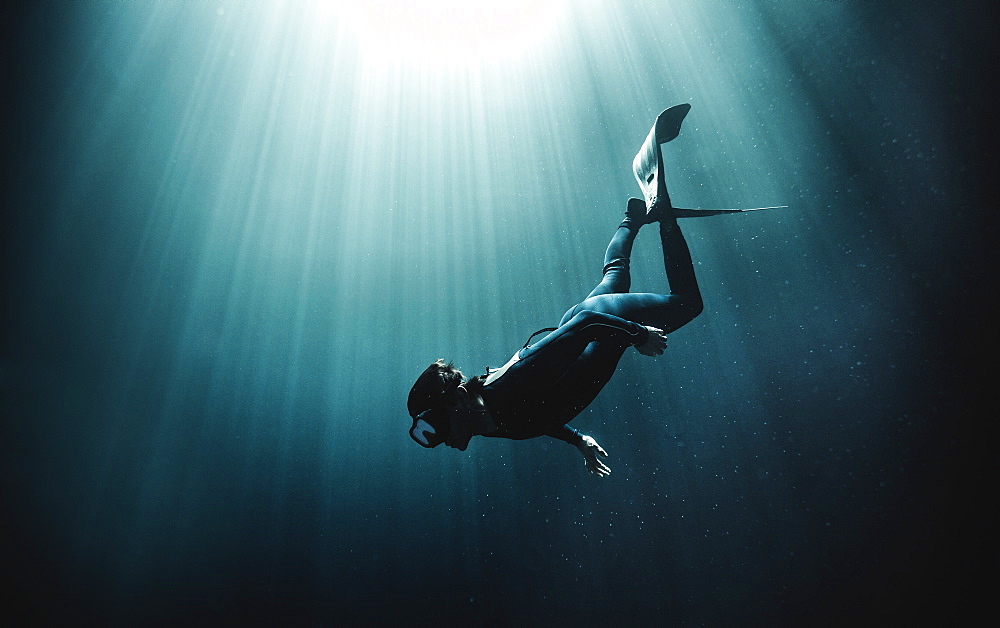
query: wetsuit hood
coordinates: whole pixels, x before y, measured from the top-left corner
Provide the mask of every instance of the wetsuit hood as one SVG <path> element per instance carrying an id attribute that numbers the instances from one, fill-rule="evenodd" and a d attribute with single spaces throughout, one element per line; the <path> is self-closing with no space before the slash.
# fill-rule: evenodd
<path id="1" fill-rule="evenodd" d="M 449 421 L 447 406 L 450 395 L 461 383 L 461 373 L 450 364 L 445 364 L 443 360 L 437 360 L 423 371 L 409 392 L 407 403 L 408 412 L 413 421 L 410 431 L 411 438 L 422 446 L 430 448 L 436 446 L 447 439 L 449 432 Z"/>

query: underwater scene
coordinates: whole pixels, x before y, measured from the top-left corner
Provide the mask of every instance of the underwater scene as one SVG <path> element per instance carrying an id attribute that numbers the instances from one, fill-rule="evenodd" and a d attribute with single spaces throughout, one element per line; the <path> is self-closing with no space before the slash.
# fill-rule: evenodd
<path id="1" fill-rule="evenodd" d="M 240 1 L 231 0 L 52 1 L 11 4 L 5 10 L 5 196 L 2 221 L 3 334 L 0 349 L 4 547 L 10 601 L 1 615 L 22 625 L 835 626 L 963 623 L 985 583 L 970 576 L 984 557 L 990 486 L 981 479 L 996 341 L 995 202 L 985 201 L 995 169 L 989 64 L 995 57 L 987 3 L 829 0 Z M 568 437 L 492 438 L 477 430 L 464 450 L 415 444 L 443 427 L 407 404 L 411 386 L 439 358 L 472 378 L 502 366 L 540 329 L 554 327 L 597 286 L 630 198 L 645 199 L 632 163 L 661 111 L 689 103 L 680 133 L 661 147 L 660 173 L 676 209 L 766 209 L 709 216 L 678 213 L 704 309 L 669 334 L 662 356 L 626 349 L 604 389 L 538 384 L 549 399 L 593 392 L 574 412 Z M 660 236 L 648 225 L 636 235 L 630 263 L 632 293 L 668 294 Z M 611 474 L 588 473 L 588 450 Z"/>

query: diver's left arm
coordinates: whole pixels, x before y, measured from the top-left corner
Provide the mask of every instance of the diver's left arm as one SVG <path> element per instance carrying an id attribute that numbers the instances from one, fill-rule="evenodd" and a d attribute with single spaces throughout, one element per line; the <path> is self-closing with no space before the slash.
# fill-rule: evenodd
<path id="1" fill-rule="evenodd" d="M 562 425 L 548 432 L 547 435 L 575 446 L 583 455 L 588 471 L 600 477 L 604 477 L 610 474 L 610 467 L 598 457 L 608 457 L 607 453 L 597 442 L 594 438 L 566 425 Z"/>

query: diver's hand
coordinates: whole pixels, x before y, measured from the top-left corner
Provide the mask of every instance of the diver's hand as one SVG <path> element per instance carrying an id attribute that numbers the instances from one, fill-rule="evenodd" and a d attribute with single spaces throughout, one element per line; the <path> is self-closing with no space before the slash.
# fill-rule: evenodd
<path id="1" fill-rule="evenodd" d="M 585 460 L 585 464 L 589 472 L 600 477 L 604 477 L 610 474 L 612 470 L 597 456 L 608 457 L 607 452 L 597 443 L 595 439 L 587 435 L 581 435 L 581 439 L 580 443 L 576 445 L 582 454 Z"/>
<path id="2" fill-rule="evenodd" d="M 649 333 L 646 341 L 642 344 L 635 347 L 642 355 L 651 356 L 655 356 L 662 355 L 667 345 L 667 335 L 660 329 L 655 327 L 645 326 Z"/>

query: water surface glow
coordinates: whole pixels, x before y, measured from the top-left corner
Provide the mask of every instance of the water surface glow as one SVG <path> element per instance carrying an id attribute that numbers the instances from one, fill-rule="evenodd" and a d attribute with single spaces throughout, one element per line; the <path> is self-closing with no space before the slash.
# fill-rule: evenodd
<path id="1" fill-rule="evenodd" d="M 966 9 L 897 2 L 512 2 L 496 5 L 395 3 L 221 2 L 37 3 L 12 20 L 11 181 L 4 286 L 8 294 L 2 373 L 11 528 L 24 569 L 23 605 L 42 615 L 123 622 L 240 619 L 326 623 L 546 623 L 809 624 L 866 618 L 866 603 L 897 617 L 919 616 L 948 595 L 933 576 L 951 557 L 952 487 L 961 343 L 942 335 L 944 326 L 977 330 L 970 283 L 989 283 L 975 252 L 991 233 L 980 226 L 972 192 L 980 166 L 964 158 L 971 135 L 956 116 L 979 114 L 969 73 L 982 29 Z M 474 442 L 467 453 L 421 450 L 406 435 L 405 395 L 417 373 L 438 356 L 453 360 L 470 375 L 503 363 L 535 329 L 551 325 L 599 279 L 604 248 L 636 186 L 630 163 L 658 111 L 682 101 L 694 105 L 680 137 L 665 152 L 672 199 L 687 207 L 792 206 L 788 209 L 684 223 L 707 305 L 704 315 L 671 336 L 668 354 L 655 360 L 628 353 L 615 379 L 573 426 L 594 435 L 611 455 L 612 477 L 589 478 L 576 451 L 556 441 Z M 664 289 L 656 231 L 640 234 L 633 259 L 634 290 Z M 463 21 L 441 30 L 445 13 Z"/>
<path id="2" fill-rule="evenodd" d="M 544 47 L 544 40 L 557 37 L 559 25 L 566 23 L 567 2 L 563 0 L 513 0 L 502 3 L 473 0 L 373 0 L 369 2 L 336 4 L 330 13 L 327 5 L 323 5 L 325 15 L 342 24 L 357 42 L 360 54 L 369 62 L 406 64 L 423 63 L 439 65 L 472 65 L 489 62 L 516 63 L 521 55 L 538 54 Z"/>

